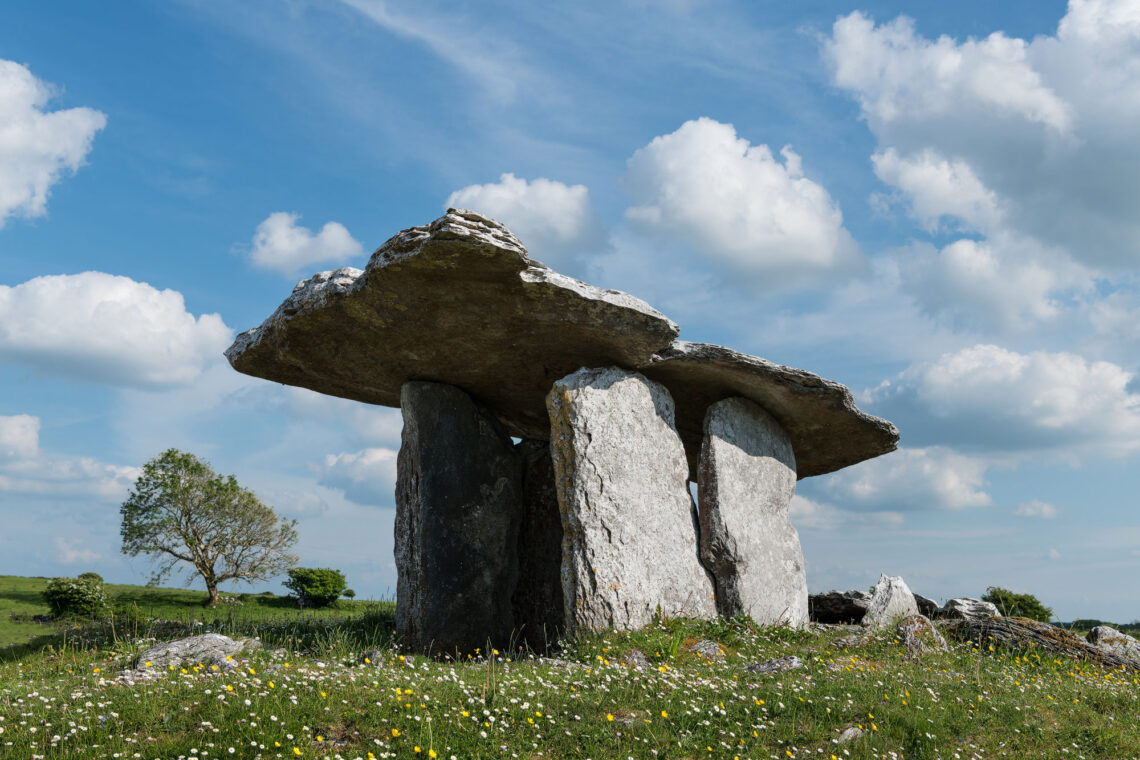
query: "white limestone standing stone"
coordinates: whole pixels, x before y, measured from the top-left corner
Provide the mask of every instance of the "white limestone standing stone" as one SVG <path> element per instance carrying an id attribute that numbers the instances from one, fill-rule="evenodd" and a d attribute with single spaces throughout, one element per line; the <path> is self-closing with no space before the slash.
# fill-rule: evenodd
<path id="1" fill-rule="evenodd" d="M 788 624 L 800 628 L 808 622 L 808 594 L 803 557 L 798 535 L 787 514 L 796 484 L 796 463 L 790 439 L 778 422 L 758 404 L 742 398 L 729 398 L 711 405 L 706 414 L 698 480 L 700 507 L 700 558 L 715 578 L 717 611 L 729 618 L 744 613 L 761 625 Z"/>
<path id="2" fill-rule="evenodd" d="M 673 401 L 666 388 L 636 373 L 614 368 L 582 369 L 555 382 L 546 400 L 551 422 L 551 445 L 563 531 L 562 577 L 566 627 L 572 630 L 635 629 L 651 622 L 658 608 L 668 616 L 716 617 L 712 580 L 699 562 L 694 507 L 688 488 L 688 466 L 682 443 L 675 429 Z"/>

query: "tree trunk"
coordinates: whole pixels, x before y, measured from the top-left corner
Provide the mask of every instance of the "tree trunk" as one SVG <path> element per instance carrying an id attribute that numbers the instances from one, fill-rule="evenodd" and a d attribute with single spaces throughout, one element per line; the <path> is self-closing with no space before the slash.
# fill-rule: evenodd
<path id="1" fill-rule="evenodd" d="M 215 583 L 207 582 L 207 588 L 209 595 L 202 605 L 205 607 L 213 607 L 219 602 L 219 592 Z"/>

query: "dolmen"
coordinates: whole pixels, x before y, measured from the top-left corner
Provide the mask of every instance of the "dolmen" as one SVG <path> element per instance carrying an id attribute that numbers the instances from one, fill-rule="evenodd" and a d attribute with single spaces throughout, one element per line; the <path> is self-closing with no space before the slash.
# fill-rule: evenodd
<path id="1" fill-rule="evenodd" d="M 760 624 L 806 625 L 809 600 L 799 537 L 787 514 L 797 479 L 827 473 L 894 450 L 899 435 L 894 425 L 858 410 L 847 388 L 818 376 L 714 345 L 679 341 L 679 325 L 629 293 L 595 288 L 530 259 L 522 243 L 502 224 L 470 211 L 450 209 L 441 219 L 397 233 L 374 253 L 365 269 L 341 268 L 305 279 L 263 324 L 239 335 L 225 354 L 235 369 L 250 375 L 358 401 L 401 408 L 403 423 L 396 491 L 397 630 L 408 647 L 444 657 L 523 642 L 539 650 L 578 630 L 635 629 L 660 616 L 750 616 Z"/>

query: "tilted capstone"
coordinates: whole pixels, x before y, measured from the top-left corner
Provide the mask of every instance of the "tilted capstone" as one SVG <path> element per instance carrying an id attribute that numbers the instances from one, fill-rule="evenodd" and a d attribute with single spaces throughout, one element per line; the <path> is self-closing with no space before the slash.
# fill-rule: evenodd
<path id="1" fill-rule="evenodd" d="M 551 449 L 563 527 L 562 576 L 566 626 L 570 630 L 635 629 L 650 623 L 659 609 L 663 615 L 711 618 L 716 614 L 712 581 L 698 559 L 695 511 L 688 489 L 688 467 L 683 448 L 675 429 L 672 399 L 663 387 L 634 372 L 613 368 L 582 369 L 555 382 L 547 400 L 551 423 Z"/>
<path id="2" fill-rule="evenodd" d="M 797 532 L 787 516 L 796 483 L 795 458 L 788 435 L 774 418 L 755 403 L 738 397 L 714 403 L 706 414 L 699 474 L 700 558 L 715 579 L 717 612 L 725 618 L 745 614 L 762 625 L 785 624 L 800 628 L 808 621 L 808 597 L 804 561 Z"/>

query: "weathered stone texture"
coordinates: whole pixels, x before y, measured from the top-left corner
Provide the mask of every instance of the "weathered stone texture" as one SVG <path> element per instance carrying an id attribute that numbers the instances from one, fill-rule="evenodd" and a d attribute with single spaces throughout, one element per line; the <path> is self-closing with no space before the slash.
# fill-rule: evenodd
<path id="1" fill-rule="evenodd" d="M 937 630 L 929 619 L 923 615 L 918 614 L 903 618 L 899 621 L 896 631 L 897 636 L 910 655 L 918 656 L 930 651 L 946 651 L 948 646 L 943 636 Z"/>
<path id="2" fill-rule="evenodd" d="M 564 533 L 562 575 L 567 627 L 572 630 L 635 629 L 650 623 L 659 606 L 664 614 L 710 618 L 715 616 L 712 581 L 699 562 L 684 450 L 675 429 L 672 399 L 664 388 L 638 374 L 615 368 L 582 369 L 555 382 L 547 400 L 551 424 L 551 447 Z"/>
<path id="3" fill-rule="evenodd" d="M 725 398 L 741 397 L 757 403 L 777 420 L 790 437 L 795 454 L 797 476 L 801 478 L 827 473 L 894 450 L 898 444 L 899 432 L 890 422 L 865 413 L 856 407 L 851 392 L 844 386 L 803 370 L 780 365 L 721 346 L 676 340 L 670 347 L 658 351 L 649 362 L 637 367 L 638 371 L 668 388 L 676 403 L 676 425 L 687 449 L 693 480 L 697 477 L 706 410 L 713 404 Z"/>
<path id="4" fill-rule="evenodd" d="M 984 619 L 1001 617 L 997 607 L 992 603 L 972 598 L 955 598 L 948 601 L 938 610 L 937 617 L 944 619 Z"/>
<path id="5" fill-rule="evenodd" d="M 797 531 L 788 519 L 788 508 L 796 486 L 795 458 L 789 438 L 777 421 L 761 407 L 745 399 L 732 397 L 711 405 L 706 416 L 699 477 L 700 558 L 715 579 L 717 611 L 726 618 L 745 613 L 761 625 L 786 624 L 801 628 L 808 621 L 808 596 L 803 557 Z"/>
<path id="6" fill-rule="evenodd" d="M 1112 627 L 1103 625 L 1093 628 L 1086 637 L 1088 642 L 1102 649 L 1140 662 L 1140 641 L 1135 638 Z"/>
<path id="7" fill-rule="evenodd" d="M 897 576 L 888 577 L 884 573 L 876 585 L 863 620 L 864 624 L 876 629 L 887 626 L 902 618 L 918 615 L 917 605 L 913 595 L 904 580 Z"/>
<path id="8" fill-rule="evenodd" d="M 546 651 L 559 637 L 563 628 L 564 609 L 561 576 L 563 532 L 557 497 L 553 464 L 548 441 L 523 440 L 515 447 L 522 461 L 522 500 L 518 540 L 519 579 L 512 601 L 515 627 L 522 641 L 536 651 Z"/>
<path id="9" fill-rule="evenodd" d="M 396 627 L 408 647 L 442 655 L 468 652 L 489 645 L 504 646 L 509 643 L 513 625 L 511 598 L 516 586 L 521 467 L 511 439 L 495 417 L 458 388 L 437 383 L 409 382 L 402 387 L 401 402 L 404 423 L 399 455 L 396 496 L 395 557 L 398 576 Z"/>

